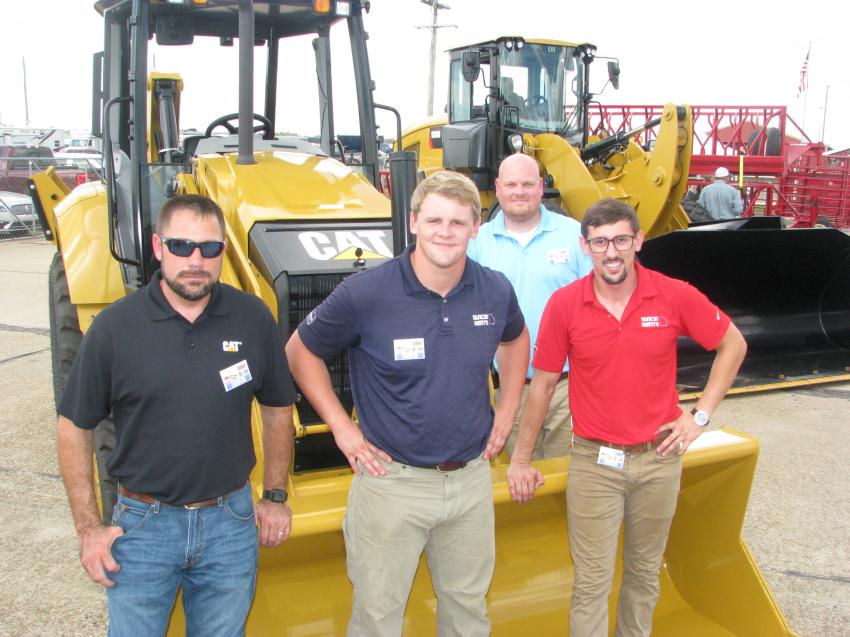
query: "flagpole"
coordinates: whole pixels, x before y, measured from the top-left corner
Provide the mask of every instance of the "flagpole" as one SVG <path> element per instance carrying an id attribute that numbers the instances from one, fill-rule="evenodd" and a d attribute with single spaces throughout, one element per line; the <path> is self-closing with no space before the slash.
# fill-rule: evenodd
<path id="1" fill-rule="evenodd" d="M 801 83 L 801 88 L 803 88 L 804 98 L 804 103 L 802 125 L 805 132 L 806 128 L 806 117 L 807 109 L 808 87 L 808 81 L 807 77 L 801 77 L 801 82 L 805 81 L 805 87 Z M 808 65 L 811 49 L 811 41 L 808 45 L 807 53 L 804 64 L 805 64 L 805 74 L 808 75 Z"/>
<path id="2" fill-rule="evenodd" d="M 806 128 L 806 121 L 807 101 L 807 97 L 808 93 L 807 88 L 804 92 L 804 103 L 802 124 L 804 131 Z"/>

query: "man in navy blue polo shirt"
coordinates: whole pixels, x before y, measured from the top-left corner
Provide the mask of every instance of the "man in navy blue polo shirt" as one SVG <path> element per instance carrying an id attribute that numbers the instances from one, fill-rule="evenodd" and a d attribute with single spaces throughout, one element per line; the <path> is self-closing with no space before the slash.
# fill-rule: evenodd
<path id="1" fill-rule="evenodd" d="M 488 460 L 499 453 L 512 426 L 528 364 L 529 338 L 513 289 L 505 277 L 466 258 L 467 241 L 478 231 L 480 204 L 475 184 L 458 173 L 438 172 L 422 182 L 412 196 L 410 226 L 418 241 L 400 256 L 376 268 L 350 276 L 303 321 L 286 346 L 294 379 L 332 431 L 355 473 L 344 523 L 348 571 L 355 592 L 348 636 L 400 636 L 404 611 L 421 553 L 425 549 L 437 602 L 437 623 L 439 635 L 485 636 L 490 632 L 485 600 L 495 561 L 492 486 Z M 324 360 L 347 348 L 358 426 L 333 392 Z M 494 354 L 501 367 L 502 397 L 494 413 L 489 402 L 488 373 Z"/>
<path id="2" fill-rule="evenodd" d="M 242 634 L 253 597 L 259 544 L 273 548 L 289 537 L 291 521 L 285 490 L 293 443 L 292 406 L 295 396 L 274 318 L 258 298 L 219 283 L 225 243 L 221 208 L 206 197 L 188 195 L 171 198 L 159 212 L 152 250 L 162 266 L 150 284 L 100 312 L 85 335 L 59 404 L 57 434 L 60 465 L 80 542 L 80 560 L 92 580 L 108 588 L 109 636 L 164 635 L 178 589 L 182 587 L 187 633 L 222 637 Z M 101 524 L 92 483 L 92 429 L 111 412 L 116 428 L 116 446 L 108 460 L 108 472 L 119 480 L 119 492 L 110 527 Z M 250 410 L 256 397 L 263 419 L 264 495 L 255 507 L 248 477 L 255 463 Z"/>
<path id="3" fill-rule="evenodd" d="M 580 247 L 580 223 L 565 215 L 550 211 L 542 203 L 544 188 L 537 162 L 528 155 L 517 153 L 507 157 L 501 162 L 496 183 L 496 195 L 501 209 L 492 220 L 483 225 L 476 238 L 470 241 L 467 255 L 481 264 L 503 273 L 513 286 L 528 327 L 532 345 L 536 340 L 539 323 L 549 297 L 557 290 L 590 272 L 593 264 Z M 569 406 L 568 373 L 569 366 L 566 361 L 549 405 L 548 412 L 533 452 L 533 460 L 562 456 L 568 454 L 571 435 L 571 415 Z M 519 425 L 520 409 L 506 444 L 507 453 L 513 455 Z M 534 368 L 529 366 L 521 403 L 521 409 L 526 399 Z"/>

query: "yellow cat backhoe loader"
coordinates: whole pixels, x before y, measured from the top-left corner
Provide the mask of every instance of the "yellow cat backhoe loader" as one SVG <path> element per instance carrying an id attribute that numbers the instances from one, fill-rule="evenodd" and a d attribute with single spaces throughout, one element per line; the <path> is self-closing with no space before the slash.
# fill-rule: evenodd
<path id="1" fill-rule="evenodd" d="M 83 334 L 98 311 L 149 282 L 156 264 L 151 255 L 150 237 L 160 203 L 175 193 L 201 193 L 217 201 L 225 212 L 227 244 L 221 280 L 260 297 L 273 311 L 284 339 L 344 276 L 397 255 L 407 240 L 407 206 L 415 178 L 415 160 L 402 153 L 391 156 L 392 201 L 377 191 L 378 143 L 374 102 L 363 21 L 369 2 L 336 0 L 101 0 L 95 5 L 105 22 L 105 50 L 94 57 L 94 130 L 103 137 L 105 179 L 70 191 L 52 170 L 34 177 L 31 186 L 48 237 L 58 248 L 50 273 L 50 309 L 55 389 L 59 395 Z M 791 633 L 740 536 L 757 454 L 757 443 L 746 435 L 716 431 L 686 456 L 682 493 L 665 560 L 661 598 L 656 614 L 656 635 L 787 635 Z M 295 457 L 288 488 L 293 516 L 293 536 L 277 550 L 261 550 L 256 598 L 247 623 L 247 635 L 329 636 L 345 634 L 351 600 L 341 528 L 352 473 L 311 405 L 303 399 L 297 404 Z M 565 635 L 572 574 L 567 541 L 564 493 L 568 458 L 541 461 L 547 484 L 531 505 L 521 507 L 509 501 L 503 459 L 493 462 L 498 552 L 495 576 L 488 599 L 494 635 Z M 207 61 L 190 46 L 200 39 L 238 45 L 239 89 L 229 93 L 220 88 L 224 78 L 213 77 L 222 105 L 238 100 L 201 135 L 179 139 L 180 107 L 192 94 L 179 75 L 147 72 L 151 46 L 183 46 L 190 69 Z M 275 135 L 278 80 L 310 58 L 316 65 L 316 86 L 285 86 L 291 99 L 312 90 L 319 94 L 320 145 Z M 405 635 L 433 635 L 435 602 L 426 565 L 417 573 L 405 620 Z M 347 30 L 350 49 L 357 96 L 351 103 L 333 102 L 331 30 Z M 334 109 L 358 109 L 363 155 L 351 166 L 334 132 Z M 115 436 L 112 422 L 99 426 L 96 458 L 102 508 L 108 516 L 114 491 L 105 465 Z M 265 50 L 264 113 L 255 113 L 252 103 L 254 51 Z M 331 362 L 333 384 L 344 404 L 352 407 L 347 361 L 344 355 Z M 253 422 L 258 462 L 250 481 L 258 497 L 262 475 L 261 419 L 255 407 Z M 184 625 L 180 603 L 176 604 L 168 634 L 182 634 Z M 284 38 L 307 45 L 297 54 L 279 45 Z M 229 135 L 213 135 L 222 126 Z"/>

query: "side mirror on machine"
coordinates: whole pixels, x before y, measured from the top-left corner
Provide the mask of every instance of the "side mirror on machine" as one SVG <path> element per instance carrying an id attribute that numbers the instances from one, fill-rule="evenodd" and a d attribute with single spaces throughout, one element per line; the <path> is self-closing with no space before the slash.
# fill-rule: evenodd
<path id="1" fill-rule="evenodd" d="M 609 80 L 615 90 L 619 88 L 619 81 L 620 71 L 619 62 L 615 60 L 609 60 L 607 63 L 608 74 Z"/>
<path id="2" fill-rule="evenodd" d="M 472 83 L 475 82 L 478 77 L 480 70 L 480 53 L 477 51 L 467 51 L 462 54 L 462 73 L 465 81 Z"/>

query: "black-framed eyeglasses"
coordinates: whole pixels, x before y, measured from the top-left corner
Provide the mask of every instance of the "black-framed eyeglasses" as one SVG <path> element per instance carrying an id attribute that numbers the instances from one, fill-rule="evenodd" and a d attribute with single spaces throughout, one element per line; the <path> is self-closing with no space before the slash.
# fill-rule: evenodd
<path id="1" fill-rule="evenodd" d="M 610 239 L 605 237 L 598 237 L 587 240 L 591 252 L 598 253 L 602 253 L 606 252 L 610 243 L 613 243 L 616 250 L 621 251 L 629 250 L 634 244 L 635 235 L 619 235 Z"/>
<path id="2" fill-rule="evenodd" d="M 225 241 L 211 241 L 195 242 L 190 240 L 174 238 L 167 238 L 160 235 L 160 241 L 167 246 L 168 250 L 177 257 L 189 257 L 197 247 L 204 258 L 213 258 L 217 257 L 223 252 L 225 245 Z"/>

